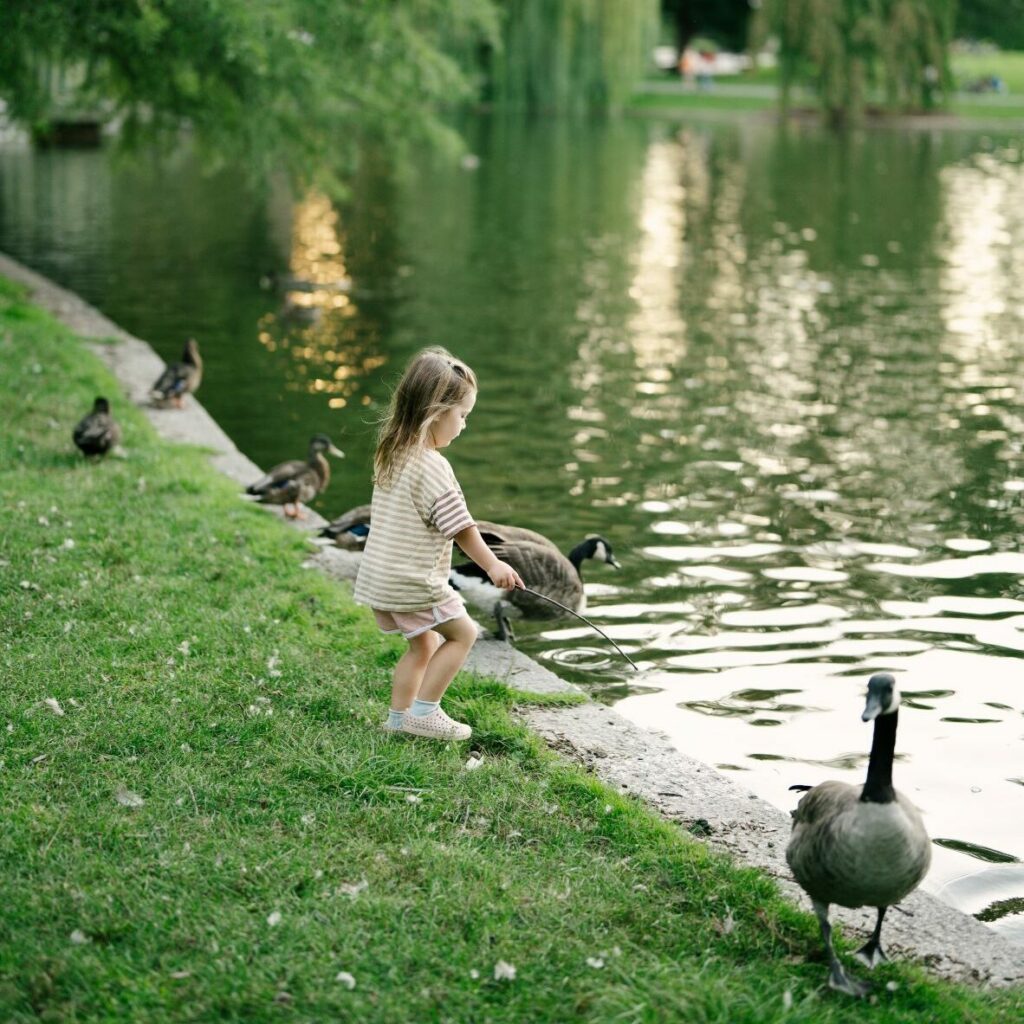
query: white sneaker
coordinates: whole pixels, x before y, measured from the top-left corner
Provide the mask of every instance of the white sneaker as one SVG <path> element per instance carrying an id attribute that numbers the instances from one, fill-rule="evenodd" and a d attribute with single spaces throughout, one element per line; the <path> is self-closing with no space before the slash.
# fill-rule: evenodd
<path id="1" fill-rule="evenodd" d="M 466 724 L 457 722 L 450 718 L 439 706 L 425 716 L 417 716 L 407 713 L 401 731 L 414 735 L 439 740 L 464 740 L 470 738 L 472 731 L 471 727 Z"/>

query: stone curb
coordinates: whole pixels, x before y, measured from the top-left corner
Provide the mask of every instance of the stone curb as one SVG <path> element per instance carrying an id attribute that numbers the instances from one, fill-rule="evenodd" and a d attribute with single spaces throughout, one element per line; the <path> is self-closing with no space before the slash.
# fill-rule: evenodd
<path id="1" fill-rule="evenodd" d="M 665 735 L 638 728 L 609 707 L 592 702 L 563 708 L 522 707 L 518 713 L 552 748 L 585 765 L 610 786 L 644 800 L 666 819 L 679 823 L 740 863 L 759 868 L 775 878 L 781 890 L 807 910 L 811 904 L 792 879 L 783 857 L 791 823 L 789 816 L 709 766 L 675 750 Z M 209 448 L 212 465 L 242 486 L 251 482 L 263 472 L 244 456 L 200 404 L 189 395 L 182 410 L 161 410 L 148 406 L 148 390 L 165 365 L 149 345 L 124 331 L 80 298 L 0 252 L 0 274 L 28 286 L 33 301 L 90 342 L 90 347 L 113 372 L 130 400 L 141 407 L 162 438 Z M 1000 987 L 1024 982 L 1024 948 L 1012 944 L 970 916 L 919 890 L 887 915 L 883 936 L 890 954 L 919 960 L 935 974 L 954 981 L 977 982 Z M 583 692 L 508 645 L 481 637 L 465 669 L 504 681 L 517 688 L 548 693 Z M 338 580 L 352 581 L 358 566 L 359 554 L 321 547 L 306 562 Z M 875 915 L 873 909 L 849 910 L 834 908 L 834 917 L 851 930 L 870 935 Z M 310 532 L 326 522 L 310 510 L 309 518 L 295 526 Z"/>

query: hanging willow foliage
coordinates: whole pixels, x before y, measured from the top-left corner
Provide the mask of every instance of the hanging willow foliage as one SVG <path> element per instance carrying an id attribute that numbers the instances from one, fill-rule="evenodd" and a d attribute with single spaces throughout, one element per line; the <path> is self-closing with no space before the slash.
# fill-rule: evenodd
<path id="1" fill-rule="evenodd" d="M 949 85 L 948 46 L 952 36 L 956 0 L 765 0 L 753 19 L 752 46 L 756 51 L 770 36 L 777 38 L 782 106 L 788 107 L 792 85 L 806 80 L 815 84 L 824 110 L 834 124 L 860 119 L 869 100 L 875 98 L 891 110 L 918 110 L 929 107 Z"/>
<path id="2" fill-rule="evenodd" d="M 599 111 L 619 108 L 626 100 L 644 71 L 656 36 L 659 14 L 659 0 L 507 0 L 505 5 L 501 48 L 488 54 L 488 97 L 498 106 L 506 108 L 568 112 Z"/>

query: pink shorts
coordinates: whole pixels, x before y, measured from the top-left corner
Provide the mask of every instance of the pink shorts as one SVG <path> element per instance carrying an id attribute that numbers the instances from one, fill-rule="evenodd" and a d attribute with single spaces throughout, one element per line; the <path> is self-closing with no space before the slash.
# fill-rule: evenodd
<path id="1" fill-rule="evenodd" d="M 407 640 L 433 628 L 437 625 L 460 617 L 466 614 L 465 606 L 461 598 L 454 596 L 433 607 L 424 610 L 408 611 L 390 611 L 372 608 L 378 627 L 387 634 L 401 633 Z"/>

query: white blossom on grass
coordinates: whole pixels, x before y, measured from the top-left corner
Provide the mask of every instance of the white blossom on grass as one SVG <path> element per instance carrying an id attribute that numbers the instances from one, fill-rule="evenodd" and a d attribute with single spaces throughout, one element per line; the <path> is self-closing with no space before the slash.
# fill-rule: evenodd
<path id="1" fill-rule="evenodd" d="M 75 945 L 82 945 L 90 941 L 88 937 L 83 931 L 76 929 L 69 935 L 70 942 Z"/>
<path id="2" fill-rule="evenodd" d="M 267 924 L 271 927 L 275 927 L 282 921 L 282 914 L 278 911 L 273 911 L 266 919 Z"/>
<path id="3" fill-rule="evenodd" d="M 51 710 L 56 716 L 64 716 L 65 712 L 58 700 L 55 698 L 50 697 L 43 700 L 43 704 Z"/>
<path id="4" fill-rule="evenodd" d="M 144 800 L 140 795 L 132 791 L 122 785 L 117 787 L 114 795 L 117 802 L 123 806 L 131 808 L 135 808 L 143 806 Z"/>
<path id="5" fill-rule="evenodd" d="M 465 763 L 464 767 L 466 771 L 473 771 L 480 767 L 483 763 L 483 755 L 472 754 Z"/>
<path id="6" fill-rule="evenodd" d="M 360 881 L 353 883 L 342 883 L 337 888 L 337 892 L 341 895 L 346 895 L 354 899 L 362 892 L 369 888 L 369 883 L 365 878 Z"/>
<path id="7" fill-rule="evenodd" d="M 515 981 L 517 970 L 515 966 L 503 960 L 499 960 L 494 967 L 494 981 Z"/>
<path id="8" fill-rule="evenodd" d="M 356 981 L 353 975 L 346 971 L 339 971 L 335 977 L 335 981 L 343 985 L 349 990 L 353 990 L 356 986 Z"/>
<path id="9" fill-rule="evenodd" d="M 602 969 L 605 965 L 604 959 L 600 957 L 588 957 L 586 960 L 587 965 L 594 969 Z"/>

